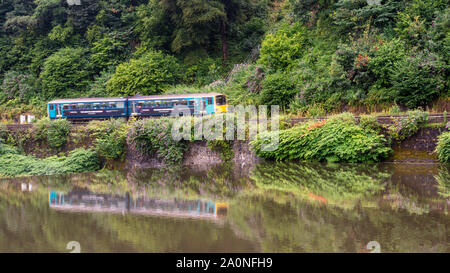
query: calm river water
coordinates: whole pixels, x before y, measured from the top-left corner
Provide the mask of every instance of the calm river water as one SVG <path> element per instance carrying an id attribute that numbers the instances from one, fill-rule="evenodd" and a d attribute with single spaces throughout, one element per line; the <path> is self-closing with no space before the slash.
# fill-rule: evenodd
<path id="1" fill-rule="evenodd" d="M 95 173 L 7 179 L 0 179 L 0 252 L 70 252 L 66 247 L 69 242 L 79 242 L 81 252 L 368 252 L 367 243 L 375 241 L 381 252 L 450 252 L 449 210 L 450 200 L 450 165 L 389 163 L 373 165 L 312 164 L 296 163 L 263 163 L 249 169 L 241 169 L 230 165 L 150 169 L 134 169 L 126 171 L 102 171 Z"/>

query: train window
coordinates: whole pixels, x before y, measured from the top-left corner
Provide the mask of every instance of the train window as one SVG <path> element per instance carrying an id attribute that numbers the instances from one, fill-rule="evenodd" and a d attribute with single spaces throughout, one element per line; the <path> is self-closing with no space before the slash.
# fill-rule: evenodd
<path id="1" fill-rule="evenodd" d="M 117 108 L 124 108 L 124 102 L 116 102 L 118 103 L 114 103 L 116 109 Z"/>
<path id="2" fill-rule="evenodd" d="M 100 104 L 98 103 L 94 103 L 93 106 L 94 109 L 100 109 Z"/>
<path id="3" fill-rule="evenodd" d="M 221 95 L 222 96 L 216 96 L 216 103 L 218 106 L 222 105 L 226 105 L 226 97 Z"/>
<path id="4" fill-rule="evenodd" d="M 180 103 L 182 105 L 187 105 L 187 100 L 186 99 L 182 99 Z"/>
<path id="5" fill-rule="evenodd" d="M 84 104 L 81 103 L 77 105 L 77 109 L 84 109 L 85 105 L 84 107 Z"/>
<path id="6" fill-rule="evenodd" d="M 212 98 L 208 98 L 207 101 L 208 106 L 209 105 L 213 104 L 213 102 Z"/>
<path id="7" fill-rule="evenodd" d="M 63 104 L 63 110 L 68 110 L 69 109 L 69 105 L 65 104 L 64 106 Z"/>
<path id="8" fill-rule="evenodd" d="M 92 103 L 86 103 L 85 106 L 86 109 L 92 109 Z"/>
<path id="9" fill-rule="evenodd" d="M 108 108 L 108 104 L 106 103 L 101 103 L 101 108 L 104 109 Z"/>
<path id="10" fill-rule="evenodd" d="M 193 106 L 195 103 L 195 101 L 193 100 L 188 100 L 188 104 L 191 106 Z"/>
<path id="11" fill-rule="evenodd" d="M 54 110 L 54 105 L 50 105 L 50 110 Z"/>
<path id="12" fill-rule="evenodd" d="M 75 104 L 71 104 L 70 108 L 72 109 L 70 110 L 76 110 L 77 109 L 77 105 Z"/>

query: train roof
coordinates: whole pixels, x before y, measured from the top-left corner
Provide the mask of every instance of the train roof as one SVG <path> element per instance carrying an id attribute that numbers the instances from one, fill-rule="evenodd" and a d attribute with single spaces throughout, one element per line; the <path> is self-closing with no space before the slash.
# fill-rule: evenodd
<path id="1" fill-rule="evenodd" d="M 127 98 L 125 97 L 105 97 L 103 98 L 87 98 L 67 99 L 58 99 L 48 102 L 51 103 L 78 103 L 97 102 L 102 102 L 121 101 L 126 101 Z"/>
<path id="2" fill-rule="evenodd" d="M 139 100 L 158 99 L 172 99 L 189 98 L 208 97 L 212 96 L 223 95 L 224 94 L 213 92 L 209 93 L 202 93 L 182 94 L 175 94 L 159 95 L 141 96 L 137 96 L 129 97 L 130 102 L 131 101 Z"/>
<path id="3" fill-rule="evenodd" d="M 171 99 L 190 98 L 207 97 L 211 96 L 224 95 L 220 93 L 212 92 L 210 93 L 203 93 L 181 94 L 176 94 L 158 95 L 142 96 L 138 96 L 128 97 L 130 101 L 142 100 L 157 99 Z M 89 98 L 67 99 L 58 99 L 48 102 L 51 103 L 78 103 L 99 102 L 122 101 L 126 101 L 127 97 L 103 97 L 105 98 Z"/>

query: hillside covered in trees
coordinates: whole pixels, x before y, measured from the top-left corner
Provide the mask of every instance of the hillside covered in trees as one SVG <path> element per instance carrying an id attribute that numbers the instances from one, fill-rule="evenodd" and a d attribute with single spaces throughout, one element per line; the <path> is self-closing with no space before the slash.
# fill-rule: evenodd
<path id="1" fill-rule="evenodd" d="M 449 0 L 163 0 L 80 0 L 80 5 L 73 5 L 78 1 L 55 0 L 1 0 L 0 5 L 0 112 L 3 120 L 25 111 L 45 116 L 45 104 L 49 99 L 60 98 L 146 95 L 152 94 L 216 91 L 227 93 L 231 104 L 279 104 L 286 112 L 310 115 L 317 115 L 349 109 L 381 110 L 394 106 L 412 109 L 448 103 L 450 48 L 450 9 Z"/>

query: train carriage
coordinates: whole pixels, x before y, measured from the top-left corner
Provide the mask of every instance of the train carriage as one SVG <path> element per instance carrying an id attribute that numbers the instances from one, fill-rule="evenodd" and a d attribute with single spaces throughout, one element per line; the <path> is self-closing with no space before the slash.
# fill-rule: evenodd
<path id="1" fill-rule="evenodd" d="M 117 117 L 128 117 L 127 106 L 127 97 L 111 97 L 109 98 L 97 98 L 75 99 L 61 99 L 52 101 L 48 103 L 48 115 L 50 119 L 63 118 L 91 119 Z"/>
<path id="2" fill-rule="evenodd" d="M 208 114 L 223 113 L 227 111 L 227 104 L 225 95 L 218 93 L 200 93 L 196 94 L 186 94 L 166 95 L 144 96 L 130 97 L 128 101 L 128 105 L 130 116 L 169 116 L 175 108 L 180 112 L 188 111 L 191 115 Z"/>

